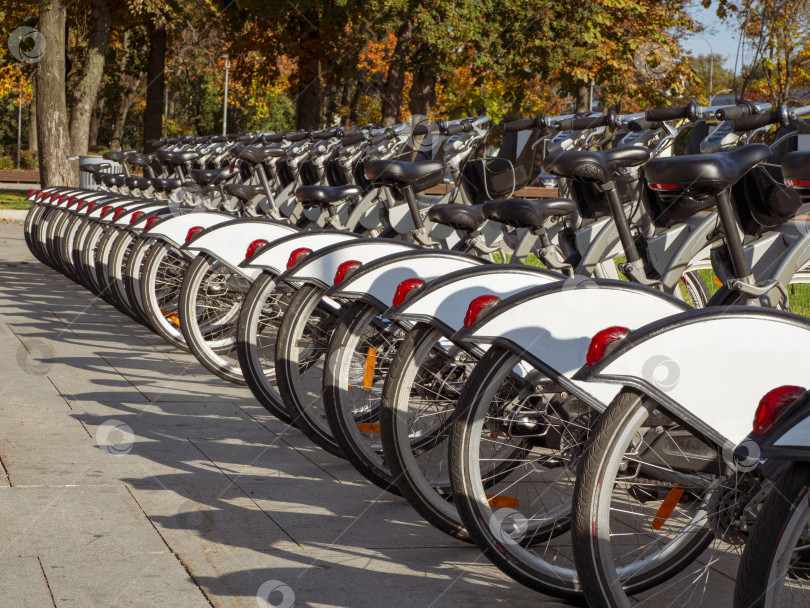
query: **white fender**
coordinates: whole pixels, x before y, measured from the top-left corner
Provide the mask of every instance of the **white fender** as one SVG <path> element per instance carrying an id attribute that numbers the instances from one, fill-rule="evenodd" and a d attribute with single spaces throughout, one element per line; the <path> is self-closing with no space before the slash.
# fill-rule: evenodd
<path id="1" fill-rule="evenodd" d="M 358 239 L 326 248 L 314 254 L 283 275 L 284 280 L 297 281 L 313 283 L 325 289 L 331 287 L 337 270 L 342 263 L 353 260 L 365 264 L 372 262 L 389 255 L 408 250 L 419 250 L 415 245 L 401 241 L 385 239 Z"/>
<path id="2" fill-rule="evenodd" d="M 269 220 L 263 219 L 238 219 L 223 223 L 201 232 L 188 243 L 183 246 L 183 250 L 205 252 L 247 278 L 254 280 L 261 274 L 261 270 L 256 268 L 240 268 L 239 266 L 245 257 L 248 246 L 255 240 L 262 239 L 271 242 L 284 237 L 290 234 L 299 232 L 298 228 L 289 224 Z"/>
<path id="3" fill-rule="evenodd" d="M 136 206 L 129 208 L 124 212 L 112 223 L 117 226 L 124 227 L 130 225 L 131 216 L 136 212 L 143 212 L 144 214 L 148 214 L 154 211 L 167 208 L 165 204 L 148 203 Z"/>
<path id="4" fill-rule="evenodd" d="M 98 219 L 101 217 L 102 210 L 106 207 L 111 207 L 116 209 L 128 203 L 125 201 L 115 200 L 117 201 L 112 201 L 100 202 L 95 206 L 91 213 L 85 215 L 91 218 Z"/>
<path id="5" fill-rule="evenodd" d="M 106 215 L 104 217 L 100 217 L 101 210 L 108 204 L 112 206 L 116 209 L 123 207 L 134 210 L 143 204 L 124 199 L 124 200 L 101 204 L 97 209 L 94 209 L 94 214 L 97 210 L 99 214 L 99 220 L 104 223 L 112 223 L 113 221 L 114 212 Z"/>
<path id="6" fill-rule="evenodd" d="M 650 395 L 664 407 L 692 422 L 696 418 L 694 426 L 721 445 L 730 440 L 735 446 L 748 435 L 759 400 L 770 390 L 781 385 L 810 386 L 810 320 L 793 314 L 751 307 L 724 307 L 720 309 L 696 310 L 648 325 L 631 334 L 614 354 L 580 375 L 584 378 L 636 387 Z"/>
<path id="7" fill-rule="evenodd" d="M 489 315 L 468 329 L 461 330 L 452 337 L 456 340 L 499 344 L 511 350 L 541 370 L 551 372 L 569 379 L 585 364 L 587 351 L 593 336 L 603 329 L 613 326 L 621 326 L 633 329 L 663 318 L 688 310 L 688 306 L 679 300 L 655 290 L 618 280 L 574 278 L 523 291 L 505 300 Z M 621 388 L 616 386 L 572 380 L 570 389 L 580 395 L 584 392 L 597 400 L 593 405 L 603 410 Z"/>
<path id="8" fill-rule="evenodd" d="M 386 312 L 385 316 L 390 319 L 415 322 L 422 321 L 430 323 L 449 336 L 463 327 L 463 321 L 470 303 L 474 299 L 483 295 L 495 295 L 503 299 L 530 288 L 566 279 L 558 273 L 536 267 L 498 264 L 460 270 L 443 276 L 432 281 L 401 305 Z"/>
<path id="9" fill-rule="evenodd" d="M 417 252 L 411 251 L 396 253 L 363 267 L 354 275 L 339 285 L 332 287 L 326 295 L 335 297 L 361 300 L 383 311 L 392 306 L 395 293 L 399 284 L 406 279 L 417 278 L 428 281 L 447 274 L 488 264 L 484 259 L 460 252 L 435 250 L 421 250 Z"/>
<path id="10" fill-rule="evenodd" d="M 185 242 L 189 230 L 194 227 L 199 226 L 206 229 L 234 219 L 233 215 L 217 211 L 206 211 L 204 212 L 193 212 L 170 216 L 155 223 L 146 232 L 149 236 L 163 241 L 176 248 L 181 247 Z"/>
<path id="11" fill-rule="evenodd" d="M 59 198 L 64 195 L 69 196 L 74 196 L 82 199 L 94 193 L 83 191 L 64 188 L 51 188 L 41 191 L 48 193 L 45 195 L 40 197 L 40 204 L 51 206 L 57 206 Z M 53 196 L 58 194 L 60 196 Z M 53 197 L 53 202 L 51 199 Z"/>
<path id="12" fill-rule="evenodd" d="M 301 248 L 307 248 L 315 252 L 329 246 L 359 238 L 361 237 L 354 233 L 330 230 L 323 231 L 310 231 L 289 235 L 269 245 L 259 253 L 249 260 L 244 260 L 240 266 L 268 270 L 277 275 L 286 272 L 290 254 L 295 250 Z"/>

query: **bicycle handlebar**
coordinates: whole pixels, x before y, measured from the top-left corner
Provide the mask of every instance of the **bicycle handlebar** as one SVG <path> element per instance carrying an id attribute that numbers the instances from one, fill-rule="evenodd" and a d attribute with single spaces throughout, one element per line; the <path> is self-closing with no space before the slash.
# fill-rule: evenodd
<path id="1" fill-rule="evenodd" d="M 309 138 L 312 132 L 309 131 L 301 131 L 303 132 L 292 133 L 288 133 L 285 138 L 290 142 L 297 142 L 302 141 Z"/>
<path id="2" fill-rule="evenodd" d="M 576 117 L 566 118 L 558 121 L 553 125 L 559 130 L 565 131 L 574 130 L 583 130 L 597 128 L 603 126 L 613 126 L 615 123 L 615 116 L 612 112 L 604 115 L 584 117 Z"/>
<path id="3" fill-rule="evenodd" d="M 365 134 L 361 131 L 348 133 L 342 138 L 341 142 L 343 146 L 350 146 L 365 140 L 366 138 Z"/>
<path id="4" fill-rule="evenodd" d="M 735 131 L 748 131 L 773 124 L 781 123 L 782 124 L 787 124 L 787 112 L 783 105 L 780 109 L 770 112 L 765 112 L 742 117 L 732 121 L 732 129 Z"/>
<path id="5" fill-rule="evenodd" d="M 632 120 L 627 123 L 630 131 L 635 132 L 641 132 L 647 130 L 652 130 L 662 128 L 663 122 L 659 121 L 652 121 L 644 117 Z"/>
<path id="6" fill-rule="evenodd" d="M 505 132 L 512 132 L 538 128 L 542 128 L 544 125 L 544 118 L 541 114 L 535 117 L 519 119 L 514 121 L 504 123 L 503 125 Z"/>

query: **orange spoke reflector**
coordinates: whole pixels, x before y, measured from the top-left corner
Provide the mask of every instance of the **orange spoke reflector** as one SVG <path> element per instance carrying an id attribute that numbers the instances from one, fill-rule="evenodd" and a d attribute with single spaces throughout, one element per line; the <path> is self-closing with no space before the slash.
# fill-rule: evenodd
<path id="1" fill-rule="evenodd" d="M 684 493 L 684 490 L 680 488 L 672 488 L 662 503 L 657 512 L 656 516 L 652 522 L 652 527 L 655 531 L 661 529 L 669 517 L 671 516 Z"/>
<path id="2" fill-rule="evenodd" d="M 365 433 L 380 433 L 380 424 L 376 423 L 357 423 L 357 427 L 360 432 Z"/>
<path id="3" fill-rule="evenodd" d="M 180 320 L 177 314 L 167 310 L 161 310 L 161 312 L 164 316 L 166 318 L 179 327 L 180 325 Z"/>
<path id="4" fill-rule="evenodd" d="M 371 389 L 373 383 L 376 361 L 376 349 L 369 346 L 365 360 L 365 365 L 363 377 L 363 389 L 367 390 Z"/>
<path id="5" fill-rule="evenodd" d="M 494 439 L 498 439 L 499 435 L 495 432 L 491 432 L 489 435 L 491 439 L 496 440 Z"/>
<path id="6" fill-rule="evenodd" d="M 723 284 L 715 274 L 713 281 L 717 286 L 723 286 Z"/>
<path id="7" fill-rule="evenodd" d="M 486 495 L 486 497 L 490 506 L 496 508 L 516 508 L 519 506 L 519 502 L 517 498 L 507 496 L 495 495 Z"/>

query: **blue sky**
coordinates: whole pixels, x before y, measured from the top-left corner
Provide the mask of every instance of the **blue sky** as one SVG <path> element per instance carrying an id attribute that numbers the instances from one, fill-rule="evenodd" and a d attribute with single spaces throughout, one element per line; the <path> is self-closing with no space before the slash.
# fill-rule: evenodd
<path id="1" fill-rule="evenodd" d="M 689 12 L 695 19 L 706 27 L 706 31 L 700 34 L 709 41 L 713 49 L 714 53 L 724 55 L 726 58 L 724 66 L 732 71 L 734 63 L 739 38 L 734 26 L 737 22 L 728 20 L 725 24 L 716 17 L 716 2 L 708 9 L 704 9 L 699 5 Z M 682 42 L 682 46 L 696 55 L 709 53 L 709 47 L 706 41 L 696 36 L 692 36 Z"/>

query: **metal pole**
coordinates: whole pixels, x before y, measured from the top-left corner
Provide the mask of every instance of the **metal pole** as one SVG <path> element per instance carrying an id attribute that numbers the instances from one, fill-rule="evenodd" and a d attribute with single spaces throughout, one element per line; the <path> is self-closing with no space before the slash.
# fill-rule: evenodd
<path id="1" fill-rule="evenodd" d="M 589 111 L 593 111 L 594 89 L 594 81 L 592 78 L 590 81 L 590 86 L 589 107 Z"/>
<path id="2" fill-rule="evenodd" d="M 168 80 L 166 77 L 168 71 L 164 71 L 164 104 L 163 137 L 165 140 L 167 137 L 168 111 Z"/>
<path id="3" fill-rule="evenodd" d="M 712 46 L 708 39 L 703 36 L 699 35 L 695 35 L 695 36 L 704 40 L 707 44 L 710 50 L 710 74 L 708 94 L 709 99 L 713 98 L 712 97 L 713 81 L 713 55 L 714 55 Z"/>
<path id="4" fill-rule="evenodd" d="M 227 121 L 228 99 L 229 70 L 231 66 L 228 55 L 224 55 L 225 61 L 225 79 L 224 94 L 223 117 L 223 135 L 227 135 Z"/>
<path id="5" fill-rule="evenodd" d="M 16 164 L 16 168 L 20 170 L 21 143 L 22 119 L 22 82 L 20 86 L 18 108 L 18 135 Z"/>

